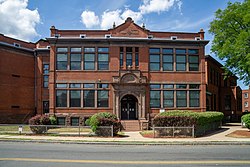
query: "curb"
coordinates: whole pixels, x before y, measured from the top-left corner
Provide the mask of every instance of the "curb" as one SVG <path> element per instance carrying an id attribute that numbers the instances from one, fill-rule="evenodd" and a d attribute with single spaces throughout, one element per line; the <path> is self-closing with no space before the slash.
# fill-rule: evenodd
<path id="1" fill-rule="evenodd" d="M 93 141 L 80 141 L 54 140 L 40 140 L 24 139 L 20 140 L 10 139 L 0 139 L 0 142 L 14 142 L 33 143 L 50 143 L 69 144 L 82 144 L 91 145 L 89 144 L 98 145 L 250 145 L 250 141 L 182 141 L 178 142 L 172 141 L 174 142 L 169 141 L 163 142 L 154 142 L 136 141 L 111 141 L 113 142 L 107 141 L 97 141 L 99 142 Z"/>

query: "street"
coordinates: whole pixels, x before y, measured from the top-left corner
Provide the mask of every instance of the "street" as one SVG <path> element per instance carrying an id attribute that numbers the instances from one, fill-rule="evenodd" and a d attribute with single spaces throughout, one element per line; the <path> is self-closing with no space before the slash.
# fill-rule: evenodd
<path id="1" fill-rule="evenodd" d="M 34 143 L 12 142 L 0 142 L 0 167 L 43 167 L 47 166 L 52 167 L 69 167 L 84 166 L 93 167 L 120 166 L 124 167 L 129 166 L 147 167 L 152 166 L 198 166 L 223 166 L 227 167 L 232 166 L 250 166 L 250 159 L 249 155 L 250 145 L 211 145 L 195 146 L 178 145 L 174 146 L 166 145 L 157 146 L 147 145 L 90 145 L 80 144 Z"/>

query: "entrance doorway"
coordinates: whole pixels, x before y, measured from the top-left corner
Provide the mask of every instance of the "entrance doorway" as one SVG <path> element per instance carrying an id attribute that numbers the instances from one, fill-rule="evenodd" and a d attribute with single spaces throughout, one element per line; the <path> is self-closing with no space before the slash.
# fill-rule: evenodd
<path id="1" fill-rule="evenodd" d="M 121 100 L 121 119 L 124 120 L 134 120 L 138 119 L 137 114 L 137 106 L 138 102 L 136 97 L 132 95 L 128 95 L 124 96 Z"/>

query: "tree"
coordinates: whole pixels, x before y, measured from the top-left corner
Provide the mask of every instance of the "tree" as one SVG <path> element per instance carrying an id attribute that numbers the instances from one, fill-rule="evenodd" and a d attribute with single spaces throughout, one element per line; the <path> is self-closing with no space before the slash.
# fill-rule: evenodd
<path id="1" fill-rule="evenodd" d="M 215 14 L 215 19 L 210 23 L 210 27 L 209 32 L 213 34 L 214 36 L 211 49 L 213 53 L 215 53 L 220 59 L 225 61 L 226 68 L 239 77 L 239 79 L 243 80 L 245 84 L 250 84 L 250 0 L 246 0 L 242 3 L 238 2 L 233 3 L 229 2 L 227 8 L 224 10 L 218 9 Z"/>

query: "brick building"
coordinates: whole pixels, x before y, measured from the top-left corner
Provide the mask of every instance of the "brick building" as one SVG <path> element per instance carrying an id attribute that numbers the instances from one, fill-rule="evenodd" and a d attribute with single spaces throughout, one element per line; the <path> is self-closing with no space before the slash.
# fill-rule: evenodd
<path id="1" fill-rule="evenodd" d="M 31 108 L 26 110 L 25 114 L 31 113 L 36 114 L 43 114 L 47 113 L 56 115 L 60 124 L 74 124 L 83 123 L 85 119 L 95 113 L 104 111 L 114 113 L 124 122 L 137 122 L 138 124 L 148 121 L 161 111 L 170 110 L 189 110 L 202 112 L 208 110 L 213 110 L 224 111 L 219 97 L 226 95 L 225 91 L 231 92 L 235 90 L 224 88 L 216 89 L 217 80 L 209 82 L 209 67 L 212 66 L 219 69 L 220 83 L 223 83 L 223 74 L 220 70 L 222 66 L 211 57 L 205 57 L 204 53 L 205 45 L 209 42 L 204 39 L 204 34 L 203 30 L 197 33 L 165 32 L 157 32 L 148 30 L 143 26 L 141 27 L 134 23 L 130 17 L 123 24 L 108 30 L 61 30 L 51 27 L 51 36 L 45 40 L 41 39 L 36 43 L 27 43 L 13 39 L 9 43 L 8 38 L 2 35 L 2 39 L 0 44 L 1 52 L 7 52 L 1 57 L 1 63 L 8 67 L 12 67 L 11 63 L 17 63 L 18 68 L 27 71 L 17 73 L 21 75 L 26 72 L 30 73 L 30 91 L 26 90 L 31 94 L 20 94 L 16 91 L 13 91 L 24 99 L 30 99 L 29 103 Z M 2 99 L 12 90 L 13 82 L 5 83 L 1 80 L 4 75 L 5 68 L 1 66 L 1 72 L 0 89 L 6 91 L 5 94 L 1 94 L 0 113 L 13 113 L 14 116 L 20 113 L 15 111 L 24 109 L 24 102 L 16 103 L 10 100 L 2 103 Z M 17 62 L 8 55 L 14 56 L 12 49 L 16 51 L 21 60 Z M 12 74 L 16 75 L 15 71 L 7 71 L 5 75 L 14 80 Z M 29 62 L 27 57 L 30 53 L 30 64 L 23 67 L 23 65 Z M 14 46 L 15 40 L 20 43 L 21 47 Z M 8 64 L 2 61 L 2 57 L 6 57 Z M 16 90 L 22 90 L 22 88 L 17 86 Z M 19 77 L 19 83 L 24 77 Z M 231 101 L 233 106 L 236 101 Z M 234 76 L 233 82 L 237 80 Z"/>
<path id="2" fill-rule="evenodd" d="M 242 112 L 247 113 L 249 113 L 250 111 L 250 96 L 249 98 L 250 94 L 250 86 L 249 89 L 243 90 L 242 91 Z"/>

